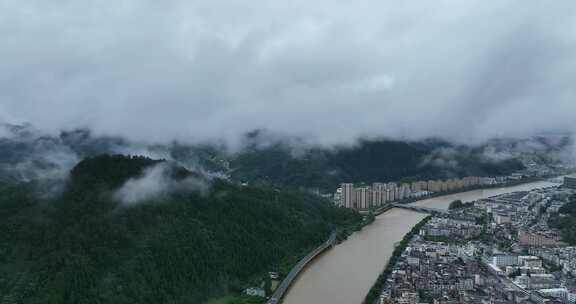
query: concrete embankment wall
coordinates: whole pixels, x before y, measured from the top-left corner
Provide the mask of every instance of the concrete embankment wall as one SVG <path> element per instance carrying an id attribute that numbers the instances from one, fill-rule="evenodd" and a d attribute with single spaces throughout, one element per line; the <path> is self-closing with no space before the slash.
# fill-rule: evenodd
<path id="1" fill-rule="evenodd" d="M 307 265 L 319 255 L 326 250 L 333 246 L 335 242 L 336 238 L 336 232 L 333 232 L 327 241 L 315 249 L 302 259 L 294 266 L 290 272 L 284 279 L 268 301 L 267 304 L 275 304 L 280 303 L 286 292 L 289 288 L 292 283 Z"/>

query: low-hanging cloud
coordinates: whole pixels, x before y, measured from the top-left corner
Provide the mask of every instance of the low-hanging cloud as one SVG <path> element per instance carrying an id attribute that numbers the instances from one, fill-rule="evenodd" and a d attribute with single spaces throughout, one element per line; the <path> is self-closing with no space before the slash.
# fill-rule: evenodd
<path id="1" fill-rule="evenodd" d="M 19 181 L 44 180 L 55 180 L 64 179 L 68 174 L 69 169 L 73 167 L 79 160 L 79 156 L 68 147 L 62 144 L 58 138 L 51 137 L 39 132 L 28 126 L 9 126 L 0 124 L 0 174 L 11 179 Z"/>
<path id="2" fill-rule="evenodd" d="M 546 132 L 570 132 L 576 129 L 576 90 L 573 83 L 576 78 L 576 3 L 572 0 L 542 1 L 421 0 L 417 1 L 366 0 L 342 2 L 324 0 L 263 2 L 242 0 L 158 1 L 145 0 L 29 1 L 0 0 L 0 120 L 16 122 L 28 121 L 47 131 L 87 126 L 99 134 L 126 136 L 134 140 L 153 141 L 185 140 L 194 142 L 221 139 L 235 143 L 241 134 L 256 129 L 267 129 L 274 133 L 308 137 L 314 141 L 330 144 L 350 143 L 359 137 L 387 137 L 415 139 L 438 136 L 463 141 L 475 141 L 498 136 L 514 137 Z"/>
<path id="3" fill-rule="evenodd" d="M 169 164 L 165 163 L 160 163 L 145 170 L 142 176 L 130 179 L 119 189 L 114 194 L 114 198 L 126 205 L 132 205 L 160 198 L 171 193 L 184 191 L 189 192 L 197 192 L 204 193 L 209 189 L 209 185 L 208 181 L 193 177 L 189 177 L 180 180 L 176 180 L 170 177 L 170 172 L 171 168 Z"/>

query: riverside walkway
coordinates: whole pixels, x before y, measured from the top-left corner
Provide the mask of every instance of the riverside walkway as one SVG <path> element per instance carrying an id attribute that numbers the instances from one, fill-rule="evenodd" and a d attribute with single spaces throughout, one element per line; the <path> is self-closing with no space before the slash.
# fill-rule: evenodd
<path id="1" fill-rule="evenodd" d="M 327 241 L 315 249 L 306 256 L 299 261 L 292 269 L 289 273 L 284 279 L 267 302 L 267 304 L 278 304 L 281 300 L 288 289 L 294 280 L 299 274 L 306 266 L 310 262 L 320 254 L 326 250 L 334 245 L 336 240 L 336 232 L 332 232 L 332 233 Z"/>

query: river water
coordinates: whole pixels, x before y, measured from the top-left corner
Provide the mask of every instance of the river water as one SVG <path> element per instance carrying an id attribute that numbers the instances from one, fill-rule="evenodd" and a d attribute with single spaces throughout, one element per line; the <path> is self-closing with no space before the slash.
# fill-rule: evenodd
<path id="1" fill-rule="evenodd" d="M 395 243 L 399 242 L 410 229 L 427 215 L 403 209 L 393 209 L 377 217 L 375 221 L 361 231 L 352 235 L 343 243 L 326 252 L 309 265 L 293 284 L 284 299 L 283 304 L 360 304 L 367 293 L 386 264 L 394 248 Z M 545 180 L 511 187 L 476 190 L 418 201 L 414 204 L 437 208 L 447 209 L 451 201 L 459 199 L 465 202 L 516 191 L 525 191 L 533 189 L 559 185 Z"/>

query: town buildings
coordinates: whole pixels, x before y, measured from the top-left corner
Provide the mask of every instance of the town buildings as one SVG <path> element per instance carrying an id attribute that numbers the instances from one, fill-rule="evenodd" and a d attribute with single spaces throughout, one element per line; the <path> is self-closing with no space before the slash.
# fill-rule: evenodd
<path id="1" fill-rule="evenodd" d="M 401 201 L 423 197 L 435 193 L 449 192 L 462 190 L 473 187 L 495 185 L 507 182 L 513 177 L 487 177 L 469 176 L 462 178 L 455 178 L 444 180 L 439 180 L 417 181 L 410 183 L 394 183 L 396 182 L 382 183 L 378 182 L 371 185 L 363 184 L 342 183 L 334 195 L 335 203 L 343 207 L 361 210 L 380 207 L 389 202 Z"/>
<path id="2" fill-rule="evenodd" d="M 463 240 L 476 237 L 482 233 L 482 226 L 469 221 L 458 220 L 449 218 L 433 218 L 420 232 L 423 237 L 430 238 L 449 238 L 453 240 Z"/>
<path id="3" fill-rule="evenodd" d="M 551 231 L 539 231 L 531 230 L 533 231 L 523 230 L 518 231 L 518 237 L 520 245 L 527 246 L 539 246 L 537 247 L 546 246 L 559 246 L 564 244 L 561 241 L 560 235 Z"/>
<path id="4" fill-rule="evenodd" d="M 447 303 L 491 303 L 576 304 L 576 247 L 563 243 L 557 231 L 547 225 L 547 220 L 563 206 L 576 191 L 565 188 L 551 187 L 510 193 L 476 201 L 465 208 L 452 212 L 447 216 L 431 218 L 421 229 L 420 233 L 412 238 L 393 268 L 381 292 L 380 303 Z"/>

